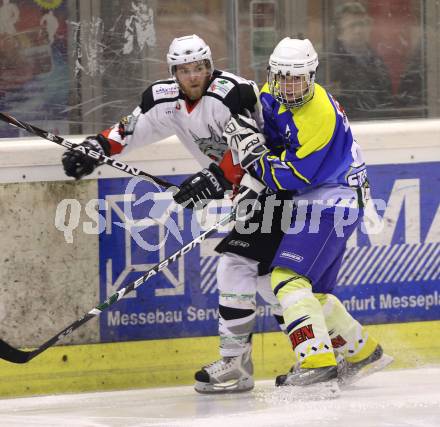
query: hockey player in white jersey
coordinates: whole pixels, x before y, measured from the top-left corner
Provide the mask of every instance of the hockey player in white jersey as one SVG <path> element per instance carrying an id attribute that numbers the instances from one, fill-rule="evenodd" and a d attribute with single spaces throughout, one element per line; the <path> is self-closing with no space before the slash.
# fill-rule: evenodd
<path id="1" fill-rule="evenodd" d="M 205 169 L 184 181 L 175 197 L 176 201 L 192 207 L 203 199 L 223 199 L 225 190 L 240 183 L 243 173 L 241 167 L 233 165 L 227 145 L 222 139 L 222 133 L 232 114 L 250 114 L 257 123 L 261 124 L 261 112 L 256 85 L 252 82 L 230 73 L 214 69 L 209 46 L 197 35 L 175 38 L 170 45 L 167 60 L 171 78 L 155 82 L 144 91 L 140 104 L 131 114 L 112 127 L 86 139 L 82 144 L 108 156 L 117 155 L 122 151 L 155 142 L 175 134 L 185 146 Z M 199 392 L 247 391 L 254 387 L 251 353 L 251 339 L 256 316 L 256 289 L 272 306 L 272 311 L 282 329 L 283 321 L 281 308 L 270 287 L 270 282 L 264 270 L 271 263 L 269 245 L 276 247 L 282 235 L 279 228 L 257 245 L 258 249 L 265 246 L 267 251 L 243 248 L 233 239 L 226 239 L 220 251 L 224 253 L 219 262 L 217 270 L 217 280 L 219 291 L 219 310 L 220 360 L 206 366 L 196 373 L 195 389 Z M 77 151 L 65 151 L 62 160 L 66 174 L 77 179 L 93 172 L 99 163 Z"/>

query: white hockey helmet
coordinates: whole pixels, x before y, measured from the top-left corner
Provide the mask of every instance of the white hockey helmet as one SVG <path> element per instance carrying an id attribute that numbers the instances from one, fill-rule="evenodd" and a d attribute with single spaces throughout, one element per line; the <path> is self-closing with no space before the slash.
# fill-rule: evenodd
<path id="1" fill-rule="evenodd" d="M 205 43 L 203 39 L 194 34 L 192 35 L 175 38 L 170 45 L 168 54 L 167 55 L 167 62 L 170 74 L 174 75 L 176 65 L 206 60 L 209 62 L 211 70 L 213 70 L 213 64 L 210 47 Z"/>
<path id="2" fill-rule="evenodd" d="M 271 94 L 282 104 L 289 108 L 301 106 L 312 99 L 314 94 L 314 83 L 316 71 L 318 64 L 318 56 L 311 42 L 307 39 L 303 40 L 286 37 L 278 43 L 269 59 L 268 72 L 268 83 Z M 292 100 L 292 96 L 288 95 L 285 90 L 280 84 L 281 76 L 304 76 L 305 86 L 301 92 L 301 96 L 295 96 Z"/>

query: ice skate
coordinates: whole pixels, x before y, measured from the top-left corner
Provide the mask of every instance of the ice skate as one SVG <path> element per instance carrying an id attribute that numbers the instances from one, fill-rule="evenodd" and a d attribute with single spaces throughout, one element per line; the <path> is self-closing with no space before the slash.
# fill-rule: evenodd
<path id="1" fill-rule="evenodd" d="M 228 393 L 245 392 L 253 389 L 254 385 L 253 372 L 253 367 L 250 350 L 239 356 L 226 357 L 205 366 L 195 374 L 195 390 L 200 393 Z"/>
<path id="2" fill-rule="evenodd" d="M 312 399 L 320 399 L 335 398 L 339 396 L 340 392 L 337 379 L 338 372 L 336 366 L 330 366 L 318 368 L 302 368 L 298 365 L 295 365 L 287 374 L 277 376 L 275 385 L 278 387 L 294 387 L 298 397 L 307 396 Z"/>
<path id="3" fill-rule="evenodd" d="M 358 380 L 381 370 L 393 362 L 394 358 L 384 353 L 381 346 L 379 344 L 371 355 L 365 359 L 355 363 L 351 363 L 344 359 L 338 363 L 338 380 L 339 384 L 344 386 L 352 384 Z"/>

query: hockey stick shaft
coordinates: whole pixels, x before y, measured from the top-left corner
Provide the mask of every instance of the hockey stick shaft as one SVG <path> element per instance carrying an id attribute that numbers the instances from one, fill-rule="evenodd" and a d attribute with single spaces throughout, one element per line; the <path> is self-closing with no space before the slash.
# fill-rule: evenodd
<path id="1" fill-rule="evenodd" d="M 233 209 L 231 212 L 202 234 L 161 262 L 157 264 L 136 280 L 131 282 L 126 286 L 110 296 L 102 303 L 95 307 L 78 320 L 74 322 L 36 349 L 31 351 L 25 351 L 17 349 L 0 339 L 0 358 L 9 362 L 21 364 L 26 363 L 67 336 L 94 317 L 99 315 L 122 298 L 149 280 L 150 278 L 166 268 L 172 263 L 193 249 L 221 227 L 227 224 L 236 217 Z"/>
<path id="2" fill-rule="evenodd" d="M 1 120 L 15 127 L 21 128 L 30 133 L 57 144 L 71 150 L 76 150 L 93 159 L 101 162 L 136 177 L 140 176 L 154 182 L 164 188 L 169 188 L 175 185 L 149 174 L 133 166 L 131 166 L 119 160 L 114 159 L 91 149 L 78 144 L 75 144 L 57 135 L 41 129 L 26 122 L 18 120 L 12 116 L 0 112 L 0 120 Z"/>

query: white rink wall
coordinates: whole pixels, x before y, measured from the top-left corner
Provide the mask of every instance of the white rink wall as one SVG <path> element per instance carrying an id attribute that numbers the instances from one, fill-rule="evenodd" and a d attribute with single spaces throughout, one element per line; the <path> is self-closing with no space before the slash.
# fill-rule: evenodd
<path id="1" fill-rule="evenodd" d="M 124 173 L 105 166 L 86 179 L 76 182 L 65 177 L 60 162 L 62 148 L 39 138 L 19 138 L 8 140 L 0 140 L 0 237 L 0 284 L 0 337 L 15 346 L 38 346 L 65 326 L 81 316 L 99 302 L 99 278 L 98 235 L 84 233 L 84 227 L 94 227 L 93 219 L 83 212 L 86 204 L 97 197 L 97 178 L 127 177 Z M 440 120 L 408 120 L 402 121 L 356 123 L 352 125 L 353 133 L 363 148 L 367 164 L 401 164 L 404 169 L 405 164 L 440 161 Z M 175 137 L 121 156 L 121 160 L 154 175 L 187 174 L 200 168 Z M 83 208 L 78 227 L 73 231 L 72 243 L 67 242 L 64 234 L 55 227 L 56 208 L 63 199 L 77 199 Z M 98 323 L 94 318 L 62 343 L 95 343 L 100 341 Z M 74 142 L 80 142 L 82 138 L 65 138 Z"/>
<path id="2" fill-rule="evenodd" d="M 362 147 L 366 162 L 371 165 L 427 162 L 440 161 L 440 119 L 411 119 L 404 120 L 355 122 L 351 124 L 353 135 Z M 12 183 L 71 180 L 64 175 L 61 164 L 61 155 L 64 149 L 56 144 L 37 137 L 28 137 L 26 131 L 21 131 L 24 137 L 9 139 L 0 139 L 0 183 Z M 144 148 L 123 153 L 119 158 L 125 162 L 138 167 L 154 175 L 166 175 L 190 173 L 199 169 L 197 162 L 193 160 L 188 152 L 176 137 L 171 137 L 160 142 L 148 145 Z M 84 179 L 127 177 L 127 174 L 118 171 L 110 167 L 102 167 Z M 61 135 L 67 140 L 78 144 L 83 140 L 82 136 L 69 136 Z"/>

